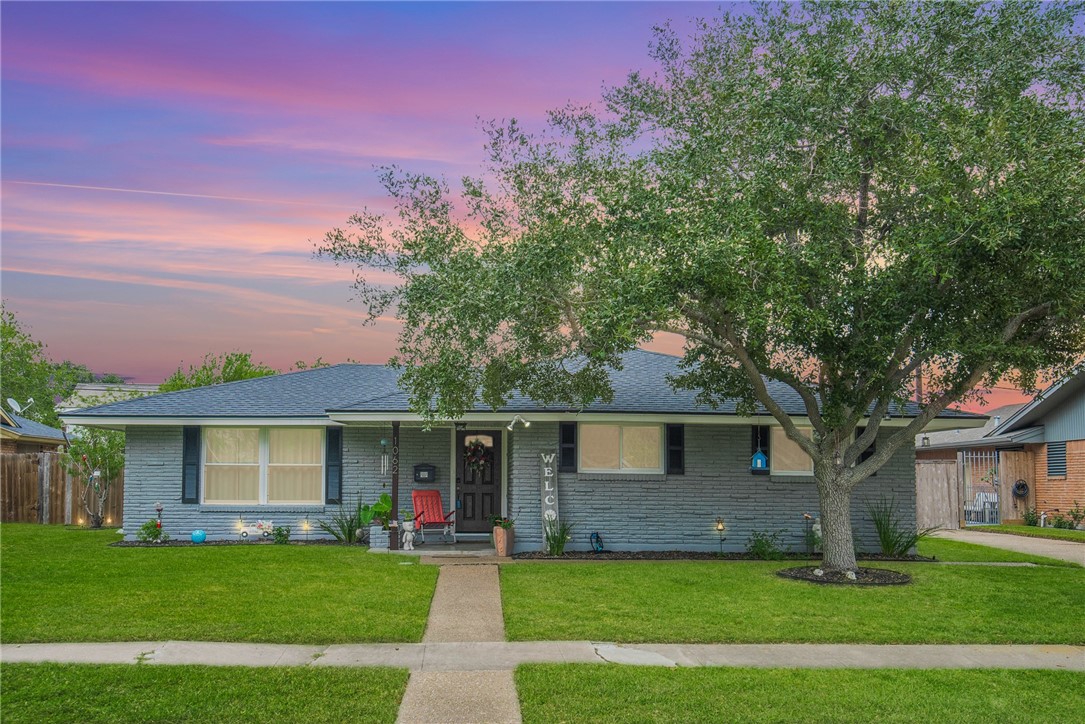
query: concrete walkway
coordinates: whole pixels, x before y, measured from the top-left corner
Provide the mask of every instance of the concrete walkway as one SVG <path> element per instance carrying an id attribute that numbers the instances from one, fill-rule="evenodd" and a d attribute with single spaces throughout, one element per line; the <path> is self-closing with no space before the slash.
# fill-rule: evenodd
<path id="1" fill-rule="evenodd" d="M 606 663 L 674 667 L 873 668 L 941 669 L 952 668 L 1062 669 L 1085 672 L 1085 646 L 1053 645 L 891 645 L 815 644 L 622 644 L 582 641 L 530 642 L 462 642 L 406 644 L 358 644 L 325 646 L 172 641 L 166 642 L 31 644 L 7 644 L 0 647 L 0 660 L 6 663 L 39 662 L 172 665 L 177 664 L 263 666 L 361 667 L 388 666 L 411 669 L 413 682 L 416 674 L 485 673 L 509 673 L 523 663 Z M 441 694 L 445 699 L 453 689 L 442 688 Z"/>
<path id="2" fill-rule="evenodd" d="M 1030 537 L 1008 534 L 983 532 L 973 528 L 957 530 L 942 530 L 934 534 L 935 537 L 975 544 L 1066 561 L 1085 566 L 1085 543 L 1079 542 Z"/>

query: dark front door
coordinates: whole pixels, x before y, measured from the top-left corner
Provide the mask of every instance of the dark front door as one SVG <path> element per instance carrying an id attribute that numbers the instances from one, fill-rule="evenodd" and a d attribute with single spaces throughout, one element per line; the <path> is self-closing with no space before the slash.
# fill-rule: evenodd
<path id="1" fill-rule="evenodd" d="M 458 461 L 456 487 L 458 516 L 457 514 L 457 532 L 489 532 L 492 528 L 490 517 L 501 513 L 501 437 L 498 431 L 457 431 Z"/>

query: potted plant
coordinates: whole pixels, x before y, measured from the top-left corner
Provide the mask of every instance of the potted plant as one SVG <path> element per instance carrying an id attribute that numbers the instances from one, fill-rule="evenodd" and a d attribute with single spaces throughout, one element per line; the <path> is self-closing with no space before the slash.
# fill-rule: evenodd
<path id="1" fill-rule="evenodd" d="M 492 516 L 491 521 L 493 526 L 492 533 L 497 556 L 506 557 L 511 554 L 513 547 L 513 533 L 514 519 L 498 516 Z"/>

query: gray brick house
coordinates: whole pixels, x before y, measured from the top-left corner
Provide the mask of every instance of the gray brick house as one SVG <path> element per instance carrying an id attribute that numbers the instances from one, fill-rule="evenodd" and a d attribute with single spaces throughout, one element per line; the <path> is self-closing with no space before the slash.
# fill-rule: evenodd
<path id="1" fill-rule="evenodd" d="M 805 511 L 817 515 L 818 501 L 809 460 L 767 413 L 744 418 L 728 403 L 714 409 L 696 402 L 696 392 L 672 390 L 667 378 L 677 373 L 678 358 L 637 349 L 624 356 L 621 370 L 612 371 L 613 401 L 575 409 L 542 405 L 520 396 L 498 411 L 480 406 L 456 421 L 425 427 L 398 386 L 398 371 L 383 366 L 347 364 L 128 400 L 66 413 L 66 423 L 124 429 L 127 433 L 124 518 L 129 533 L 155 514 L 155 503 L 162 502 L 164 527 L 174 537 L 186 537 L 197 527 L 213 538 L 236 538 L 240 526 L 267 519 L 316 536 L 315 522 L 356 501 L 371 502 L 396 484 L 399 508 L 410 510 L 412 488 L 439 489 L 446 510 L 456 509 L 459 537 L 488 539 L 491 514 L 516 518 L 516 551 L 535 550 L 542 546 L 544 460 L 550 460 L 560 517 L 575 526 L 570 548 L 589 548 L 589 534 L 599 531 L 607 548 L 617 550 L 717 550 L 716 517 L 727 522 L 726 550 L 742 550 L 752 531 L 782 532 L 782 542 L 797 548 L 803 545 Z M 859 547 L 875 546 L 865 502 L 894 496 L 906 520 L 915 521 L 915 450 L 906 448 L 857 490 L 852 513 Z M 773 396 L 798 420 L 804 412 L 800 398 L 785 385 L 769 384 Z M 984 417 L 948 411 L 930 429 L 982 425 Z M 888 435 L 917 411 L 911 407 L 895 409 L 882 426 Z M 464 458 L 469 448 L 482 453 L 482 463 L 473 465 Z M 751 458 L 761 451 L 767 467 L 752 470 Z"/>

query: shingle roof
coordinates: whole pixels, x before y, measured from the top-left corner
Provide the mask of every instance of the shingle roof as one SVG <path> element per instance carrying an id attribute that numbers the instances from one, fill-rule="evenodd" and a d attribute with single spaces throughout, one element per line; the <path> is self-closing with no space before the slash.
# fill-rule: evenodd
<path id="1" fill-rule="evenodd" d="M 0 426 L 6 429 L 13 431 L 21 436 L 49 439 L 54 439 L 63 442 L 65 438 L 63 431 L 43 424 L 15 414 L 7 413 L 7 415 L 15 424 L 15 426 L 10 426 L 5 423 L 0 422 Z"/>
<path id="2" fill-rule="evenodd" d="M 326 417 L 328 412 L 409 412 L 408 395 L 398 387 L 399 371 L 385 366 L 344 364 L 334 366 L 150 396 L 80 410 L 68 415 L 75 417 Z M 612 372 L 611 379 L 614 394 L 612 402 L 595 402 L 583 408 L 584 412 L 683 414 L 736 414 L 736 403 L 727 400 L 716 409 L 695 402 L 696 392 L 672 389 L 668 377 L 680 373 L 678 357 L 635 349 L 622 357 L 622 369 Z M 789 415 L 805 415 L 804 405 L 796 392 L 782 383 L 769 382 L 769 391 Z M 563 411 L 571 409 L 566 405 L 545 406 L 524 396 L 514 395 L 501 410 L 510 412 Z M 913 403 L 902 408 L 895 406 L 890 410 L 893 416 L 914 415 L 919 411 Z M 946 411 L 941 417 L 982 417 L 955 411 Z M 484 405 L 478 404 L 475 411 L 490 411 Z"/>

